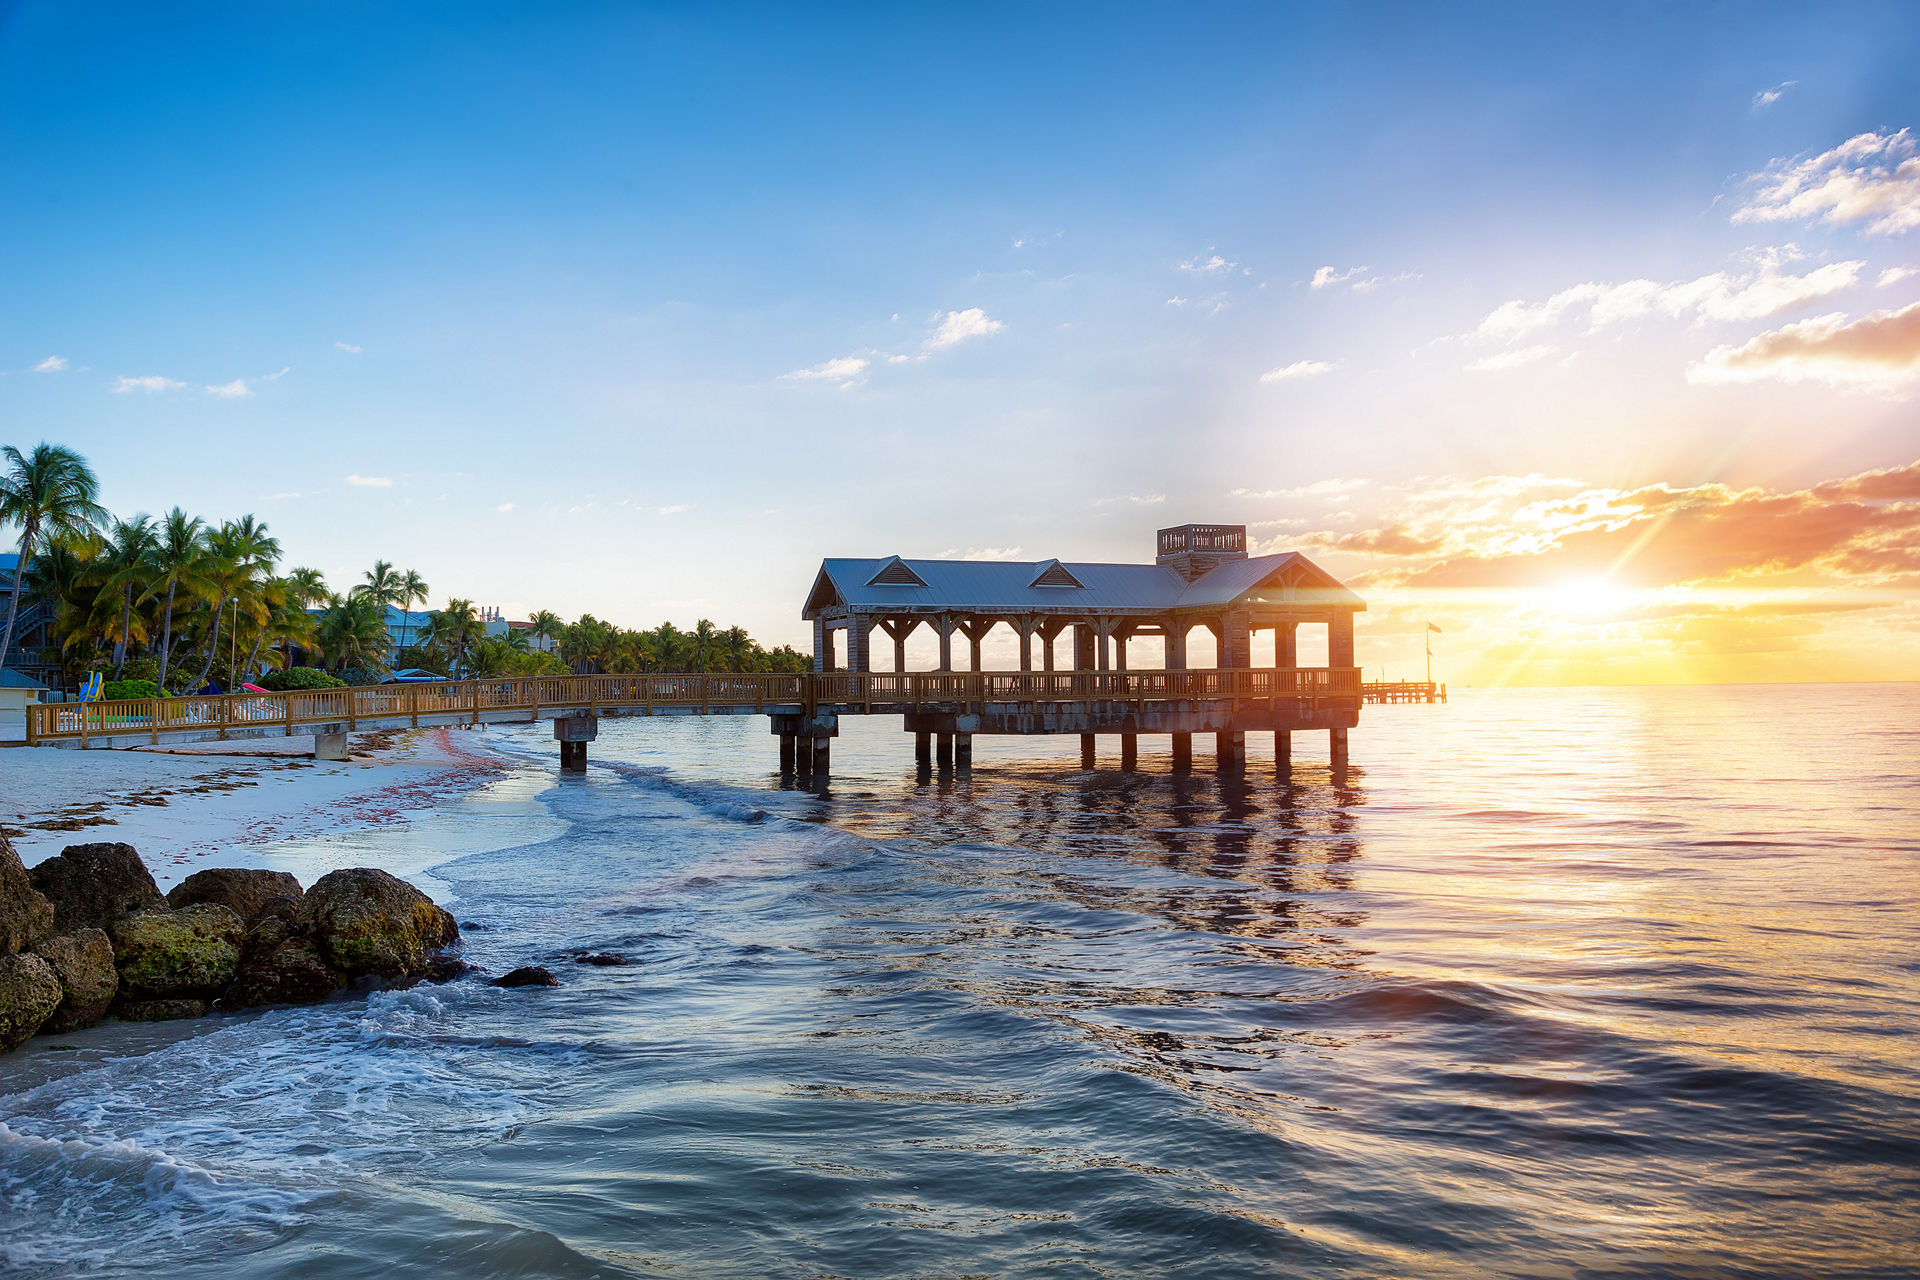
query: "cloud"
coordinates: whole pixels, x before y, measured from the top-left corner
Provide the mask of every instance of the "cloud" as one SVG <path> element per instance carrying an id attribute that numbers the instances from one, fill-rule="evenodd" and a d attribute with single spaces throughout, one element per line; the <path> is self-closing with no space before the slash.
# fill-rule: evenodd
<path id="1" fill-rule="evenodd" d="M 692 509 L 694 504 L 688 503 L 682 503 L 658 507 L 659 516 L 672 516 Z"/>
<path id="2" fill-rule="evenodd" d="M 33 366 L 33 372 L 50 373 L 63 371 L 68 368 L 68 361 L 63 357 L 54 354 Z"/>
<path id="3" fill-rule="evenodd" d="M 151 393 L 184 388 L 186 383 L 155 375 L 139 377 L 119 376 L 110 389 L 114 394 L 125 394 L 137 390 Z"/>
<path id="4" fill-rule="evenodd" d="M 1159 505 L 1165 501 L 1165 495 L 1158 493 L 1128 494 L 1096 499 L 1094 506 L 1104 506 L 1124 503 L 1143 506 Z"/>
<path id="5" fill-rule="evenodd" d="M 798 370 L 782 375 L 785 379 L 803 381 L 835 381 L 845 385 L 851 385 L 869 368 L 870 360 L 859 356 L 846 356 L 825 361 L 813 367 Z"/>
<path id="6" fill-rule="evenodd" d="M 1405 271 L 1392 276 L 1378 276 L 1356 281 L 1350 286 L 1355 293 L 1367 293 L 1385 285 L 1404 283 L 1418 280 L 1422 278 L 1421 272 Z"/>
<path id="7" fill-rule="evenodd" d="M 1758 110 L 1769 106 L 1780 99 L 1787 89 L 1797 84 L 1797 80 L 1787 80 L 1767 89 L 1762 90 L 1755 94 L 1752 103 L 1753 109 Z"/>
<path id="8" fill-rule="evenodd" d="M 494 509 L 500 513 L 507 513 L 514 510 L 516 504 L 510 501 L 497 505 Z"/>
<path id="9" fill-rule="evenodd" d="M 276 372 L 268 375 L 263 375 L 260 380 L 265 381 L 276 381 L 282 378 L 287 374 L 291 372 L 291 366 L 285 366 Z"/>
<path id="10" fill-rule="evenodd" d="M 302 495 L 300 491 L 286 491 L 261 496 L 260 501 L 275 501 L 299 499 Z"/>
<path id="11" fill-rule="evenodd" d="M 360 345 L 351 344 L 341 341 L 335 341 L 332 345 L 336 349 L 349 354 L 359 354 L 363 353 L 363 349 Z"/>
<path id="12" fill-rule="evenodd" d="M 1465 366 L 1467 372 L 1484 372 L 1501 371 L 1516 368 L 1548 358 L 1558 353 L 1560 349 L 1552 345 L 1536 345 L 1527 347 L 1505 350 L 1472 362 Z"/>
<path id="13" fill-rule="evenodd" d="M 963 549 L 951 548 L 941 551 L 933 559 L 952 559 L 998 561 L 1004 562 L 1021 560 L 1022 548 L 1018 546 L 1008 547 L 988 547 L 982 548 L 970 547 Z"/>
<path id="14" fill-rule="evenodd" d="M 1001 322 L 990 318 L 978 307 L 960 311 L 950 311 L 946 313 L 937 329 L 927 343 L 928 350 L 938 350 L 954 346 L 970 338 L 995 334 L 1003 330 L 1006 326 Z"/>
<path id="15" fill-rule="evenodd" d="M 1233 496 L 1257 500 L 1312 498 L 1317 497 L 1343 501 L 1352 493 L 1369 485 L 1370 481 L 1358 478 L 1332 478 L 1297 487 L 1254 491 L 1246 488 L 1236 488 L 1231 491 Z"/>
<path id="16" fill-rule="evenodd" d="M 1210 275 L 1226 275 L 1239 268 L 1240 264 L 1209 251 L 1209 255 L 1203 258 L 1199 257 L 1181 262 L 1178 266 L 1180 270 L 1197 274 Z"/>
<path id="17" fill-rule="evenodd" d="M 1287 365 L 1274 368 L 1262 374 L 1258 380 L 1262 383 L 1273 383 L 1319 376 L 1330 372 L 1334 367 L 1331 363 L 1309 360 L 1303 360 Z"/>
<path id="18" fill-rule="evenodd" d="M 1887 287 L 1914 276 L 1920 274 L 1920 269 L 1909 267 L 1891 267 L 1882 271 L 1876 281 L 1876 287 Z"/>
<path id="19" fill-rule="evenodd" d="M 1473 332 L 1475 339 L 1509 343 L 1558 324 L 1570 315 L 1585 313 L 1589 334 L 1612 325 L 1652 316 L 1680 319 L 1692 314 L 1696 323 L 1745 321 L 1766 317 L 1853 286 L 1865 264 L 1862 260 L 1830 263 L 1799 275 L 1784 273 L 1779 266 L 1797 252 L 1789 248 L 1761 253 L 1757 269 L 1740 275 L 1718 272 L 1689 281 L 1664 284 L 1642 278 L 1621 283 L 1589 282 L 1571 286 L 1538 303 L 1509 300 L 1489 314 Z"/>
<path id="20" fill-rule="evenodd" d="M 1332 266 L 1328 264 L 1317 269 L 1309 283 L 1311 289 L 1318 290 L 1345 282 L 1369 270 L 1367 266 L 1357 266 L 1340 273 Z"/>
<path id="21" fill-rule="evenodd" d="M 393 486 L 393 479 L 386 477 L 371 477 L 352 474 L 344 477 L 344 483 L 357 487 L 388 488 Z"/>
<path id="22" fill-rule="evenodd" d="M 1775 380 L 1792 382 L 1815 381 L 1838 385 L 1884 386 L 1920 373 L 1920 302 L 1897 311 L 1881 310 L 1849 323 L 1842 312 L 1819 316 L 1759 335 L 1741 346 L 1718 346 L 1687 372 L 1690 381 L 1707 383 Z"/>
<path id="23" fill-rule="evenodd" d="M 250 398 L 255 394 L 241 378 L 226 384 L 205 386 L 206 393 L 219 398 L 228 399 Z"/>
<path id="24" fill-rule="evenodd" d="M 1166 305 L 1178 308 L 1186 306 L 1189 300 L 1185 297 L 1176 295 L 1167 299 Z"/>
<path id="25" fill-rule="evenodd" d="M 1733 212 L 1734 223 L 1820 220 L 1830 225 L 1863 224 L 1867 234 L 1892 235 L 1920 227 L 1920 148 L 1909 128 L 1893 133 L 1862 133 L 1825 152 L 1806 160 L 1778 160 L 1748 180 L 1758 188 L 1750 202 Z"/>

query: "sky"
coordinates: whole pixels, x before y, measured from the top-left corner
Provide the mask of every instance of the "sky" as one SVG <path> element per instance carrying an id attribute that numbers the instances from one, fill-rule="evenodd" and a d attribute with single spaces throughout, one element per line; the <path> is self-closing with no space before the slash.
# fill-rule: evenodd
<path id="1" fill-rule="evenodd" d="M 1245 522 L 1258 550 L 1301 550 L 1366 596 L 1357 650 L 1370 675 L 1418 676 L 1431 621 L 1437 677 L 1464 684 L 1920 679 L 1920 22 L 1915 5 L 751 6 L 346 2 L 173 6 L 0 2 L 0 442 L 68 444 L 90 458 L 112 510 L 255 516 L 340 588 L 381 557 L 477 604 L 646 626 L 706 618 L 805 647 L 800 603 L 826 555 L 1144 561 L 1159 526 Z"/>

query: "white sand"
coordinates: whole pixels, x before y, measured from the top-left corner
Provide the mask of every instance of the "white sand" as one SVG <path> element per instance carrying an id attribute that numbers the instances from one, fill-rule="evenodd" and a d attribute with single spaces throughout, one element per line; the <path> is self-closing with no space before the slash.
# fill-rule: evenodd
<path id="1" fill-rule="evenodd" d="M 311 739 L 272 740 L 269 744 L 202 744 L 173 751 L 12 748 L 0 750 L 0 825 L 29 867 L 73 843 L 121 840 L 136 847 L 163 890 L 202 867 L 278 865 L 268 848 L 310 837 L 386 827 L 494 780 L 506 766 L 471 732 L 442 729 L 356 737 L 353 762 L 317 762 L 288 754 L 311 749 Z M 46 829 L 51 823 L 89 823 L 77 830 Z M 251 753 L 225 755 L 223 747 Z"/>

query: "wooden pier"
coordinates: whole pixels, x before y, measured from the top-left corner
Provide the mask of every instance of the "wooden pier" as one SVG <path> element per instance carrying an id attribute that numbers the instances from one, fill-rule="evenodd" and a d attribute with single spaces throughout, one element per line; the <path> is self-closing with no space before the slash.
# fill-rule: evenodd
<path id="1" fill-rule="evenodd" d="M 1389 682 L 1369 682 L 1360 686 L 1363 703 L 1374 704 L 1413 703 L 1447 703 L 1447 693 L 1445 683 L 1404 681 Z"/>

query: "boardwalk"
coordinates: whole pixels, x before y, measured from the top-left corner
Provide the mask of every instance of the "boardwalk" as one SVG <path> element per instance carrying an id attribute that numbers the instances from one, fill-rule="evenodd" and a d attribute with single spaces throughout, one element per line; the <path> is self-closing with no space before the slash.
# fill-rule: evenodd
<path id="1" fill-rule="evenodd" d="M 1165 671 L 977 672 L 609 675 L 500 679 L 294 692 L 30 706 L 26 725 L 29 745 L 85 748 L 300 735 L 335 737 L 354 731 L 446 725 L 561 721 L 555 736 L 584 745 L 593 732 L 584 726 L 569 740 L 568 729 L 603 716 L 767 714 L 782 742 L 784 764 L 798 737 L 822 759 L 841 715 L 899 714 L 924 745 L 928 736 L 991 733 L 1207 732 L 1227 723 L 1282 731 L 1353 723 L 1359 707 L 1360 671 L 1356 668 L 1225 669 Z"/>
<path id="2" fill-rule="evenodd" d="M 1364 702 L 1370 704 L 1415 703 L 1445 703 L 1447 699 L 1446 684 L 1427 681 L 1395 681 L 1391 682 L 1371 682 L 1361 685 L 1361 695 Z"/>

